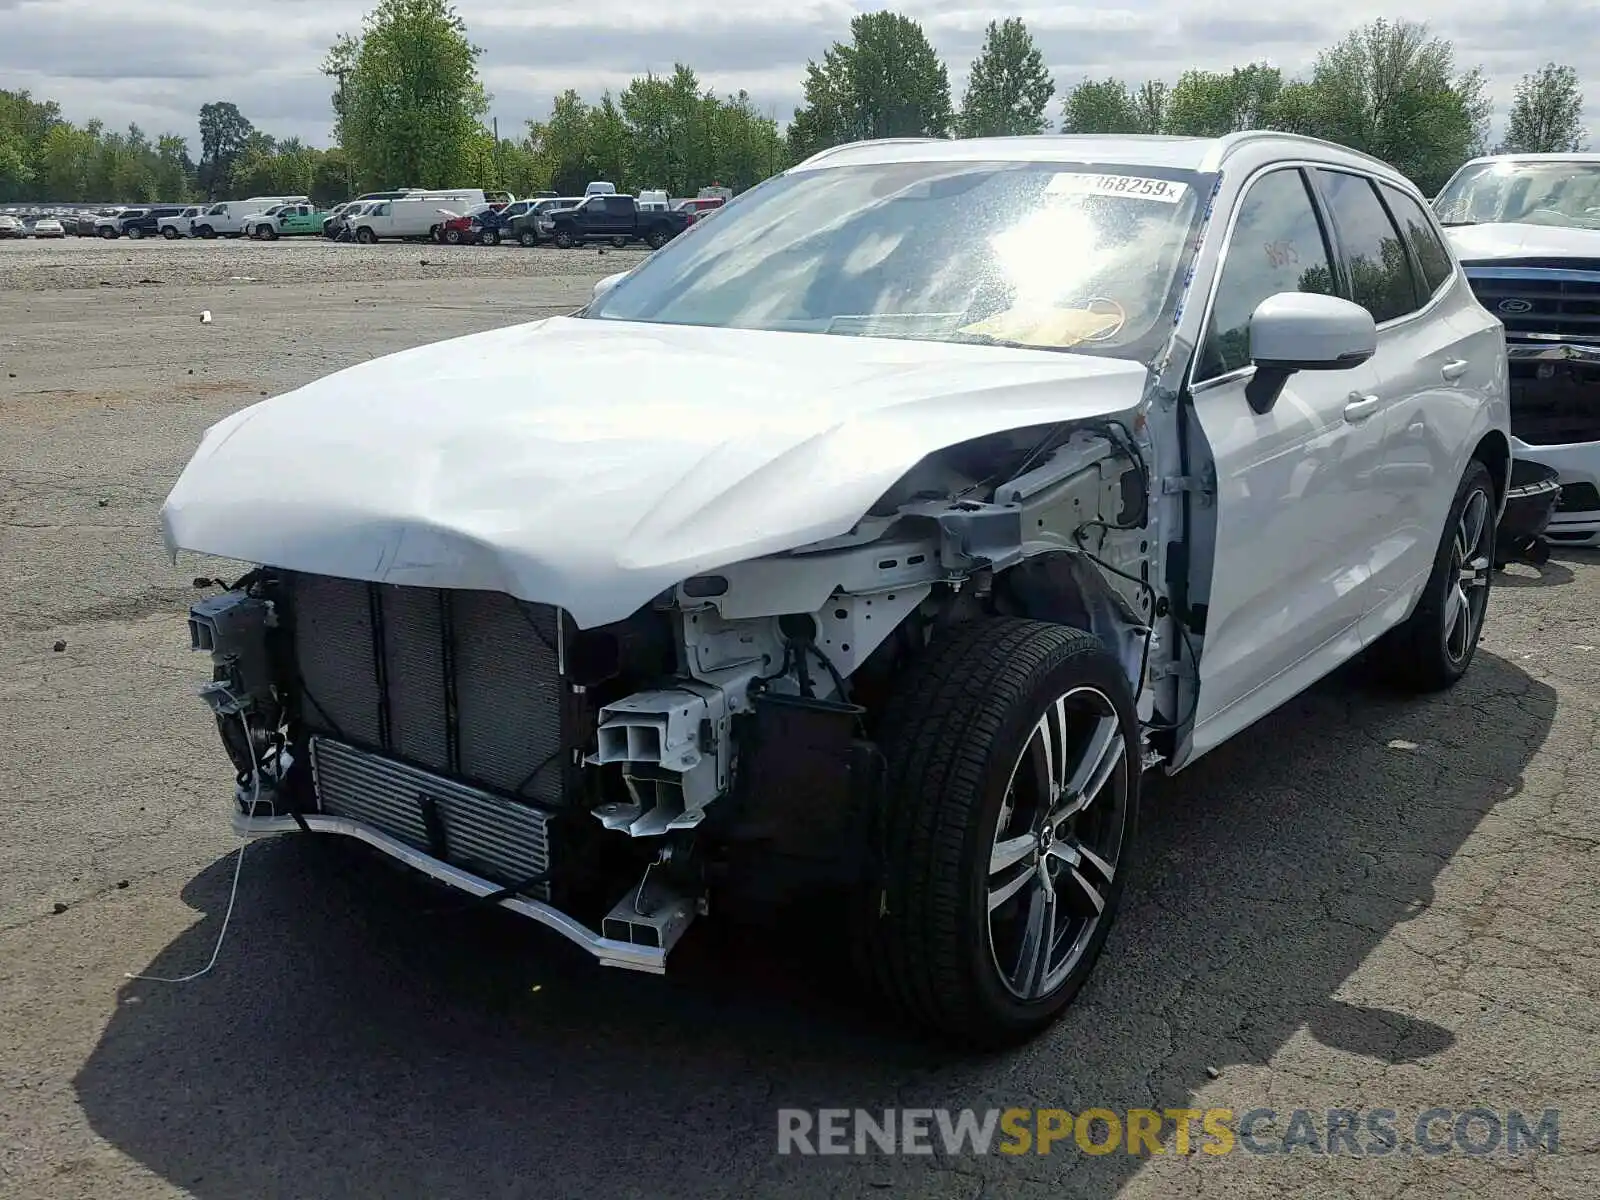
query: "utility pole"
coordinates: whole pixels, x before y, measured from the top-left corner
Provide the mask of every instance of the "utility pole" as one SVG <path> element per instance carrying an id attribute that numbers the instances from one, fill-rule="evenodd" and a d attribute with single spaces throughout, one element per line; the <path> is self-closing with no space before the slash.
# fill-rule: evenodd
<path id="1" fill-rule="evenodd" d="M 347 116 L 346 95 L 346 77 L 349 69 L 341 67 L 335 72 L 339 81 L 339 110 L 340 144 L 346 168 L 347 200 L 354 194 L 352 167 L 349 151 L 345 140 Z"/>
<path id="2" fill-rule="evenodd" d="M 504 189 L 505 185 L 502 160 L 501 145 L 498 130 L 498 116 L 493 116 L 492 121 L 494 144 L 494 165 L 496 177 L 495 186 L 500 189 Z"/>

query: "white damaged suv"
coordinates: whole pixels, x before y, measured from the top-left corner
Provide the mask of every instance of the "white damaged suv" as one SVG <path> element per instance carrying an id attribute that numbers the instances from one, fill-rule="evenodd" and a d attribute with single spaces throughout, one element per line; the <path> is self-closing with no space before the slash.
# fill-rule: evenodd
<path id="1" fill-rule="evenodd" d="M 937 1035 L 993 1046 L 1027 1037 L 1055 1019 L 1083 984 L 1104 942 L 1135 847 L 1142 775 L 1181 769 L 1366 648 L 1402 686 L 1447 688 L 1469 668 L 1484 619 L 1510 457 L 1504 332 L 1477 302 L 1418 191 L 1385 164 L 1329 144 L 1272 133 L 1212 140 L 1068 137 L 864 142 L 824 152 L 738 197 L 710 222 L 601 288 L 582 311 L 381 357 L 240 411 L 209 429 L 161 512 L 168 547 L 261 565 L 191 609 L 191 642 L 213 660 L 207 699 L 236 773 L 233 824 L 244 835 L 320 830 L 357 838 L 447 884 L 543 923 L 610 965 L 660 973 L 686 928 L 743 906 L 821 894 L 845 897 L 850 942 L 869 982 Z"/>

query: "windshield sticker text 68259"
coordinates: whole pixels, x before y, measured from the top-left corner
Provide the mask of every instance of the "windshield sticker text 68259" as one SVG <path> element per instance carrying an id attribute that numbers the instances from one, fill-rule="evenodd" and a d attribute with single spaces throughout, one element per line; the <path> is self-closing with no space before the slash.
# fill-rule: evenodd
<path id="1" fill-rule="evenodd" d="M 1180 202 L 1186 193 L 1188 185 L 1176 181 L 1127 175 L 1072 172 L 1053 175 L 1046 188 L 1047 193 L 1060 194 L 1118 196 L 1151 200 L 1172 204 Z"/>

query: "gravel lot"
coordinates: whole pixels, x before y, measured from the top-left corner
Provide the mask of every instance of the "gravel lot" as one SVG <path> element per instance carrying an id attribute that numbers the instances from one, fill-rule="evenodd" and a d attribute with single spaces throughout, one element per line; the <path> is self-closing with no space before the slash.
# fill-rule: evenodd
<path id="1" fill-rule="evenodd" d="M 407 876 L 310 838 L 256 843 L 245 860 L 233 926 L 214 973 L 182 987 L 127 979 L 125 972 L 183 975 L 204 965 L 217 935 L 235 863 L 224 817 L 229 771 L 193 687 L 202 678 L 181 618 L 202 562 L 166 563 L 153 525 L 161 499 L 207 424 L 261 396 L 399 348 L 574 308 L 598 276 L 636 262 L 639 254 L 485 248 L 74 241 L 0 244 L 0 1012 L 0 1195 L 11 1197 L 924 1196 L 1005 1200 L 1070 1196 L 1593 1197 L 1600 1194 L 1600 957 L 1600 634 L 1600 558 L 1573 553 L 1503 581 L 1474 672 L 1448 697 L 1405 702 L 1335 679 L 1152 793 L 1129 899 L 1095 978 L 1067 1019 L 1036 1045 L 1000 1059 L 944 1059 L 866 1014 L 821 947 L 784 954 L 769 935 L 698 930 L 665 980 L 600 970 L 552 936 L 510 916 L 459 911 Z M 1395 1108 L 1406 1143 L 1410 1117 L 1427 1108 L 1561 1109 L 1560 1155 L 1492 1155 L 1084 1155 L 1063 1142 L 1051 1156 L 809 1159 L 774 1154 L 777 1107 L 1275 1108 L 1292 1109 Z"/>

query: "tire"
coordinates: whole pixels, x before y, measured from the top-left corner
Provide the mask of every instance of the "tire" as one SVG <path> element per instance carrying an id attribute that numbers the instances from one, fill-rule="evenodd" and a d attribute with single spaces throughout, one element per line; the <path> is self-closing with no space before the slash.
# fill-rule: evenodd
<path id="1" fill-rule="evenodd" d="M 172 226 L 164 226 L 161 230 L 162 236 L 168 240 L 177 240 L 180 236 L 178 230 Z"/>
<path id="2" fill-rule="evenodd" d="M 576 243 L 573 236 L 570 232 L 563 230 L 559 230 L 553 236 L 553 241 L 556 247 L 564 250 L 573 248 Z"/>
<path id="3" fill-rule="evenodd" d="M 259 233 L 262 240 L 277 240 L 279 234 L 275 227 L 266 225 L 259 226 Z"/>
<path id="4" fill-rule="evenodd" d="M 138 226 L 130 226 L 127 232 L 127 236 L 132 240 L 141 240 L 144 236 L 144 230 Z"/>
<path id="5" fill-rule="evenodd" d="M 531 248 L 536 246 L 538 241 L 537 235 L 532 229 L 523 229 L 518 236 L 519 243 L 524 247 Z"/>
<path id="6" fill-rule="evenodd" d="M 618 249 L 624 249 L 628 246 L 630 239 L 622 236 L 614 236 L 609 240 L 612 247 Z"/>
<path id="7" fill-rule="evenodd" d="M 100 236 L 105 239 L 114 240 L 119 237 L 119 233 L 115 228 L 105 227 L 100 230 Z"/>
<path id="8" fill-rule="evenodd" d="M 1459 483 L 1435 557 L 1433 569 L 1411 616 L 1377 641 L 1371 659 L 1387 682 L 1406 691 L 1423 693 L 1439 691 L 1454 685 L 1466 672 L 1474 656 L 1487 612 L 1495 557 L 1495 487 L 1488 469 L 1481 461 L 1472 460 Z"/>
<path id="9" fill-rule="evenodd" d="M 375 244 L 378 240 L 374 231 L 369 227 L 362 227 L 356 231 L 355 237 L 357 241 L 363 244 Z"/>
<path id="10" fill-rule="evenodd" d="M 650 232 L 646 239 L 647 245 L 653 250 L 658 249 L 665 245 L 669 239 L 664 231 L 657 229 Z"/>
<path id="11" fill-rule="evenodd" d="M 445 230 L 443 234 L 443 239 L 445 243 L 452 245 L 460 245 L 464 237 L 459 229 L 450 228 Z"/>
<path id="12" fill-rule="evenodd" d="M 480 244 L 488 246 L 494 246 L 498 245 L 500 238 L 498 231 L 494 229 L 484 229 L 480 235 Z"/>
<path id="13" fill-rule="evenodd" d="M 878 993 L 912 1022 L 947 1039 L 987 1048 L 1010 1046 L 1036 1034 L 1061 1015 L 1088 977 L 1112 923 L 1136 830 L 1141 771 L 1136 710 L 1123 668 L 1097 638 L 1078 630 L 1036 621 L 1007 618 L 972 622 L 935 644 L 899 685 L 886 707 L 880 739 L 889 767 L 883 806 L 875 816 L 872 846 L 879 856 L 857 908 L 852 940 L 859 968 Z M 1085 771 L 1089 799 L 1080 811 L 1051 821 L 1037 800 L 1048 763 L 1059 763 L 1061 779 Z M 1052 946 L 1042 970 L 1023 980 L 1026 925 L 1035 905 L 1074 924 L 1052 926 L 1068 943 Z M 1037 734 L 1047 723 L 1057 736 L 1047 751 Z M 1040 887 L 1041 855 L 1051 884 Z M 1059 814 L 1066 803 L 1058 791 L 1052 809 Z M 1010 860 L 991 873 L 997 855 Z"/>
<path id="14" fill-rule="evenodd" d="M 217 236 L 215 230 L 209 225 L 203 225 L 198 227 L 197 232 L 200 237 L 206 239 L 213 239 Z"/>

